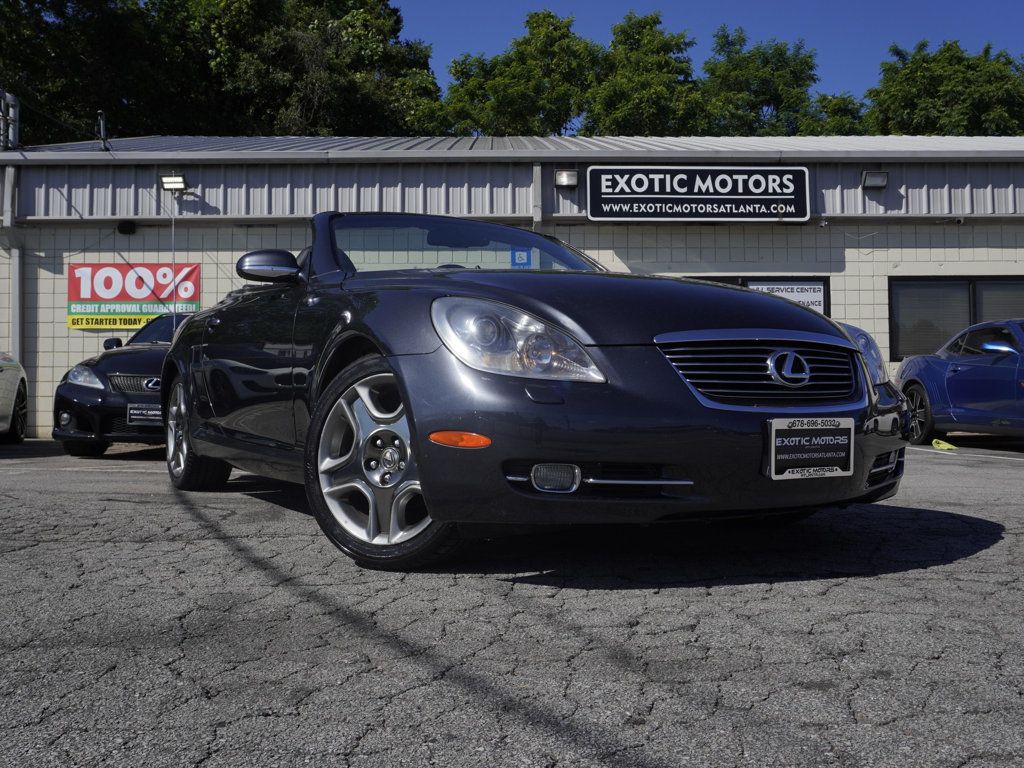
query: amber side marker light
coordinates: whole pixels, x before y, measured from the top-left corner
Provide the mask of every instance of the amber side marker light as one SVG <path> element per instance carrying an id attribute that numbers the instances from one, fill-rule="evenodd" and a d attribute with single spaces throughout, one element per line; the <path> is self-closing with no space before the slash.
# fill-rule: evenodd
<path id="1" fill-rule="evenodd" d="M 459 448 L 484 448 L 490 446 L 492 442 L 490 438 L 480 434 L 460 431 L 439 431 L 430 434 L 429 438 L 431 442 L 442 445 Z"/>

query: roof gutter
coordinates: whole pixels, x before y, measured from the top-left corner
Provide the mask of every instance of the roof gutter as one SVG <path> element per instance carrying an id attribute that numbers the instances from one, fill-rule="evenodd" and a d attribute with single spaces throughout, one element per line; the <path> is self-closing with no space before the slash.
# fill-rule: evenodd
<path id="1" fill-rule="evenodd" d="M 727 150 L 587 150 L 583 151 L 533 150 L 514 152 L 499 150 L 426 151 L 422 150 L 274 151 L 121 152 L 83 151 L 34 151 L 16 150 L 0 152 L 0 165 L 96 165 L 283 164 L 495 163 L 524 164 L 543 162 L 561 163 L 632 162 L 648 164 L 707 162 L 794 163 L 857 163 L 876 162 L 961 163 L 1022 162 L 1021 152 L 1011 150 L 865 150 L 797 151 Z"/>

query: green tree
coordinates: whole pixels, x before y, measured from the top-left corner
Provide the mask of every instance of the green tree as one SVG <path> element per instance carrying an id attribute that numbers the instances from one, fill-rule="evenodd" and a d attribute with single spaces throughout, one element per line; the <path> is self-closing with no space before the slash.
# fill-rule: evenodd
<path id="1" fill-rule="evenodd" d="M 236 118 L 236 131 L 247 134 L 400 135 L 435 132 L 441 95 L 429 65 L 430 47 L 420 42 L 401 40 L 402 15 L 385 0 L 312 2 L 307 0 L 221 0 L 205 7 L 208 27 L 212 30 L 211 70 L 219 79 Z"/>
<path id="2" fill-rule="evenodd" d="M 955 41 L 947 41 L 932 53 L 926 41 L 921 41 L 911 52 L 894 45 L 889 49 L 893 60 L 882 63 L 880 84 L 866 93 L 871 102 L 867 117 L 873 132 L 883 134 L 937 135 L 1024 135 L 1024 58 L 1015 58 L 1005 51 L 994 52 L 988 44 L 976 55 L 970 55 Z"/>
<path id="3" fill-rule="evenodd" d="M 15 0 L 0 5 L 0 87 L 21 97 L 25 106 L 22 137 L 25 143 L 92 139 L 96 110 L 106 110 L 111 135 L 182 134 L 309 134 L 397 135 L 440 131 L 440 93 L 429 65 L 429 46 L 401 39 L 402 16 L 385 0 L 100 0 Z"/>
<path id="4" fill-rule="evenodd" d="M 731 31 L 723 25 L 715 32 L 712 55 L 704 64 L 705 78 L 701 81 L 699 105 L 695 105 L 690 124 L 694 133 L 705 135 L 796 135 L 812 109 L 811 87 L 817 82 L 815 52 L 805 47 L 801 40 L 792 44 L 772 40 L 748 46 L 748 39 L 742 27 Z"/>
<path id="5" fill-rule="evenodd" d="M 18 0 L 0 5 L 0 86 L 19 96 L 24 106 L 22 140 L 26 143 L 92 139 L 97 109 L 106 111 L 110 128 L 124 135 L 163 132 L 174 126 L 185 127 L 202 110 L 203 98 L 195 97 L 195 81 L 180 82 L 175 76 L 195 58 L 191 50 L 188 57 L 175 56 L 160 44 L 171 37 L 158 29 L 155 7 L 132 0 Z"/>
<path id="6" fill-rule="evenodd" d="M 865 119 L 865 103 L 848 93 L 838 95 L 818 94 L 814 99 L 812 107 L 805 116 L 801 119 L 799 133 L 803 135 L 836 135 L 845 136 L 866 134 L 867 130 Z"/>
<path id="7" fill-rule="evenodd" d="M 601 52 L 600 46 L 577 35 L 572 29 L 573 19 L 560 17 L 549 11 L 529 13 L 526 20 L 526 34 L 513 40 L 506 51 L 493 57 L 464 55 L 453 62 L 449 70 L 453 80 L 445 99 L 446 114 L 454 132 L 461 134 L 514 135 L 560 135 L 577 130 L 587 109 Z"/>
<path id="8" fill-rule="evenodd" d="M 675 133 L 689 106 L 688 94 L 692 86 L 692 64 L 688 52 L 695 42 L 684 33 L 670 33 L 663 29 L 661 15 L 657 12 L 642 16 L 630 11 L 612 30 L 613 35 L 608 52 L 602 56 L 598 82 L 593 90 L 582 131 L 587 134 L 661 136 Z"/>

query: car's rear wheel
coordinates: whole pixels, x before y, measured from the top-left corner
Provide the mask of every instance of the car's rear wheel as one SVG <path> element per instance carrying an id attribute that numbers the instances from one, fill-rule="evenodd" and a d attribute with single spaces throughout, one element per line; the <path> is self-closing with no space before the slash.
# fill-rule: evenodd
<path id="1" fill-rule="evenodd" d="M 17 443 L 23 442 L 27 434 L 28 412 L 28 405 L 27 390 L 24 383 L 20 383 L 15 398 L 9 428 L 3 437 L 6 442 Z"/>
<path id="2" fill-rule="evenodd" d="M 222 487 L 227 481 L 231 472 L 231 466 L 223 461 L 198 455 L 191 446 L 189 431 L 189 406 L 183 383 L 180 378 L 175 378 L 171 384 L 167 409 L 166 438 L 166 460 L 168 472 L 172 483 L 178 489 L 191 491 L 212 490 Z"/>
<path id="3" fill-rule="evenodd" d="M 62 447 L 66 455 L 77 457 L 88 457 L 97 458 L 102 456 L 110 446 L 110 443 L 99 441 L 94 442 L 78 441 L 62 441 Z"/>
<path id="4" fill-rule="evenodd" d="M 917 384 L 910 384 L 904 391 L 907 398 L 911 413 L 910 432 L 910 442 L 917 445 L 929 443 L 935 437 L 934 422 L 930 403 L 926 392 L 923 387 Z"/>
<path id="5" fill-rule="evenodd" d="M 412 440 L 410 422 L 394 372 L 383 358 L 375 355 L 362 358 L 344 370 L 326 389 L 315 408 L 307 440 L 305 470 L 307 497 L 323 532 L 340 549 L 362 566 L 381 569 L 407 570 L 435 562 L 452 554 L 460 541 L 455 525 L 432 520 L 424 502 Z"/>

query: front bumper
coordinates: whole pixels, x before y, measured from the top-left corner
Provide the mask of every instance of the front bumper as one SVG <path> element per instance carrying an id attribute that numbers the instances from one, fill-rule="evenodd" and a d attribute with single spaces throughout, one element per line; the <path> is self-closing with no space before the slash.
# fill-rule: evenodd
<path id="1" fill-rule="evenodd" d="M 56 440 L 90 442 L 127 442 L 151 444 L 162 444 L 165 439 L 163 426 L 158 424 L 148 425 L 128 424 L 127 412 L 129 403 L 160 405 L 159 393 L 127 395 L 106 389 L 100 390 L 64 382 L 57 387 L 54 400 L 52 437 Z M 65 428 L 60 425 L 60 415 L 63 411 L 71 414 L 71 421 Z"/>
<path id="2" fill-rule="evenodd" d="M 656 347 L 611 347 L 590 350 L 609 380 L 604 384 L 538 381 L 483 373 L 466 367 L 442 348 L 430 354 L 392 357 L 412 420 L 423 493 L 433 519 L 446 521 L 528 523 L 643 522 L 678 519 L 758 515 L 878 500 L 895 494 L 902 475 L 909 417 L 904 401 L 894 390 L 867 397 L 858 405 L 829 410 L 828 416 L 855 419 L 853 475 L 843 477 L 774 481 L 768 477 L 769 419 L 795 414 L 787 409 L 719 410 L 702 405 Z M 536 491 L 529 482 L 515 481 L 538 462 L 572 463 L 581 467 L 585 476 L 637 480 L 686 479 L 693 485 L 608 484 L 583 486 L 573 494 L 553 494 Z M 469 450 L 435 445 L 426 438 L 431 432 L 458 429 L 487 435 L 493 442 L 488 448 Z M 809 407 L 798 416 L 826 415 Z"/>

